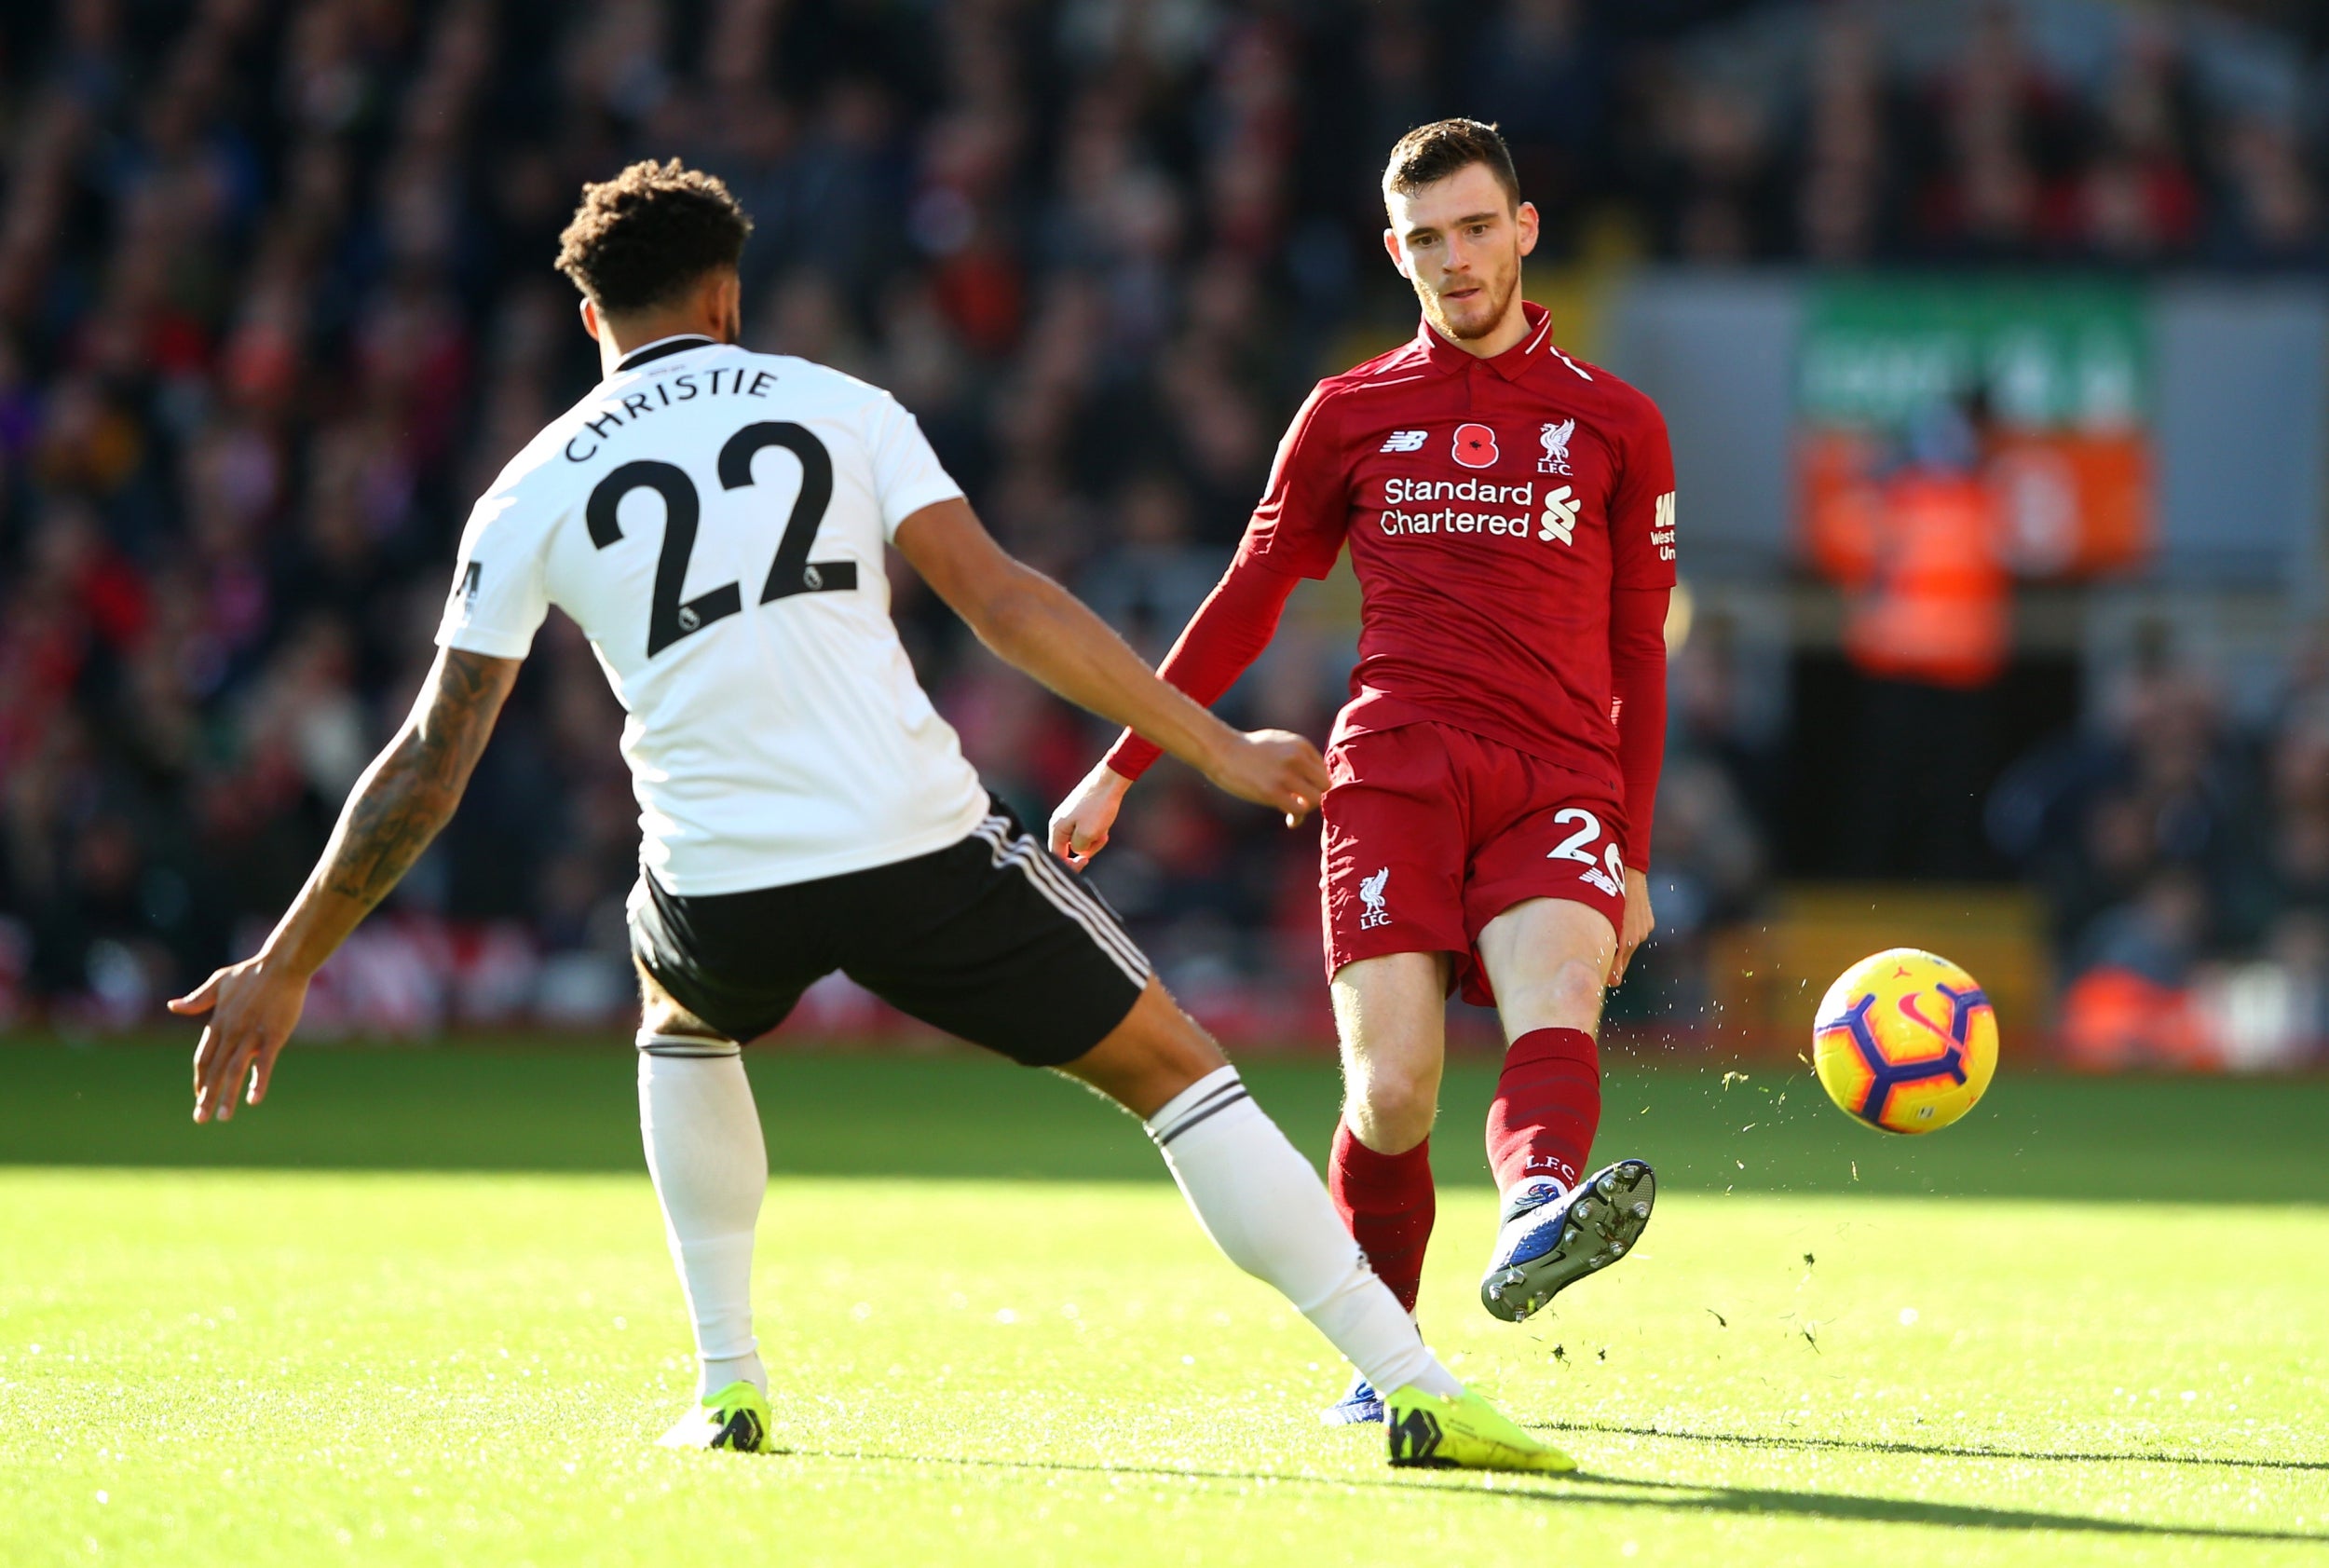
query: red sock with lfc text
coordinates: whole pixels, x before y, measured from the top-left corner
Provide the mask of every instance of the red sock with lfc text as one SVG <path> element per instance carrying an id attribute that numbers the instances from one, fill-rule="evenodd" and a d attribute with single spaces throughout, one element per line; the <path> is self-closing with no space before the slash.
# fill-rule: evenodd
<path id="1" fill-rule="evenodd" d="M 1328 1185 L 1333 1204 L 1378 1276 L 1410 1313 L 1415 1310 L 1425 1250 L 1436 1215 L 1436 1192 L 1428 1154 L 1428 1139 L 1397 1155 L 1380 1153 L 1360 1142 L 1345 1123 L 1339 1123 L 1334 1138 Z"/>
<path id="2" fill-rule="evenodd" d="M 1573 1189 L 1586 1167 L 1601 1111 L 1597 1043 L 1590 1034 L 1574 1029 L 1542 1029 L 1524 1033 L 1509 1046 L 1487 1123 L 1487 1152 L 1500 1193 L 1507 1193 L 1522 1180 L 1547 1176 Z"/>

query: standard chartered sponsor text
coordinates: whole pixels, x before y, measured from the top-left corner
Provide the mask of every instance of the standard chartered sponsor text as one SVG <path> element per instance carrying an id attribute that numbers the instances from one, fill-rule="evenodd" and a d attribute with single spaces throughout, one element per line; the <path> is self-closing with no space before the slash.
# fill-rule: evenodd
<path id="1" fill-rule="evenodd" d="M 1384 482 L 1384 507 L 1378 522 L 1384 535 L 1478 534 L 1522 539 L 1531 531 L 1536 487 L 1534 481 L 1510 484 L 1478 479 L 1437 480 L 1388 477 Z M 1462 501 L 1521 509 L 1521 515 L 1446 508 L 1413 511 L 1402 510 L 1402 505 L 1434 501 Z"/>
<path id="2" fill-rule="evenodd" d="M 1456 480 L 1418 480 L 1394 476 L 1385 479 L 1384 505 L 1390 506 L 1437 501 L 1467 501 L 1495 506 L 1509 506 L 1528 510 L 1534 506 L 1534 481 L 1515 484 L 1504 484 L 1470 478 Z"/>
<path id="3" fill-rule="evenodd" d="M 1385 535 L 1464 534 L 1475 533 L 1522 538 L 1531 531 L 1530 517 L 1452 511 L 1409 512 L 1386 508 L 1381 514 L 1380 526 Z"/>

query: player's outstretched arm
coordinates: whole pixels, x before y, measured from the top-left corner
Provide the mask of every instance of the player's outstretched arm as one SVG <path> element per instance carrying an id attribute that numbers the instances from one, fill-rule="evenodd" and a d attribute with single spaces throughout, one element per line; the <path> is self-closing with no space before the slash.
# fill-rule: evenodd
<path id="1" fill-rule="evenodd" d="M 1622 981 L 1634 953 L 1653 934 L 1655 923 L 1646 877 L 1657 789 L 1663 762 L 1667 719 L 1667 662 L 1664 632 L 1670 591 L 1661 588 L 1618 588 L 1613 592 L 1610 629 L 1613 689 L 1618 700 L 1618 749 L 1627 816 L 1625 905 L 1623 920 L 1607 983 L 1614 987 Z"/>
<path id="2" fill-rule="evenodd" d="M 1269 644 L 1300 576 L 1275 567 L 1251 547 L 1251 537 L 1184 629 L 1160 668 L 1159 676 L 1208 708 L 1230 689 Z M 1055 811 L 1050 823 L 1050 847 L 1074 869 L 1083 870 L 1107 843 L 1125 794 L 1158 757 L 1160 748 L 1129 729 Z"/>
<path id="3" fill-rule="evenodd" d="M 1238 733 L 1157 675 L 1097 616 L 1052 579 L 1011 557 L 991 539 L 966 502 L 955 498 L 924 508 L 904 520 L 895 535 L 900 552 L 996 654 L 1080 706 L 1150 737 L 1230 794 L 1276 809 L 1296 824 L 1316 806 L 1328 784 L 1323 761 L 1310 742 L 1282 730 Z"/>
<path id="4" fill-rule="evenodd" d="M 453 814 L 515 679 L 521 661 L 443 648 L 407 721 L 356 784 L 319 865 L 258 954 L 212 975 L 202 986 L 168 1005 L 181 1016 L 211 1015 L 194 1060 L 195 1121 L 229 1120 L 238 1090 L 252 1106 L 264 1099 L 272 1065 L 297 1025 L 311 976 L 405 873 Z"/>

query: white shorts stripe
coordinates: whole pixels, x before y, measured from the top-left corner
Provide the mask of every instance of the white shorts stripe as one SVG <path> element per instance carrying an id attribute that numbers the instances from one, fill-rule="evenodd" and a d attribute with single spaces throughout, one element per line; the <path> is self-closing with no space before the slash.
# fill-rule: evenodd
<path id="1" fill-rule="evenodd" d="M 1067 874 L 1052 863 L 1043 846 L 1029 834 L 1016 838 L 1005 858 L 1014 862 L 1058 907 L 1079 919 L 1101 944 L 1110 948 L 1121 963 L 1145 986 L 1151 968 L 1145 956 L 1103 904 L 1069 879 Z"/>
<path id="2" fill-rule="evenodd" d="M 1035 890 L 1063 914 L 1083 928 L 1102 952 L 1137 986 L 1145 988 L 1152 972 L 1145 956 L 1106 908 L 1083 890 L 1065 881 L 1065 873 L 1048 865 L 1048 852 L 1031 834 L 1023 833 L 1013 839 L 1007 819 L 990 815 L 974 829 L 974 835 L 989 843 L 993 866 L 1015 865 Z M 1054 873 L 1062 879 L 1055 883 L 1045 872 Z"/>
<path id="3" fill-rule="evenodd" d="M 1035 874 L 1046 880 L 1065 897 L 1085 908 L 1136 957 L 1140 956 L 1137 946 L 1121 927 L 1106 906 L 1084 888 L 1047 852 L 1042 843 L 1029 833 L 1017 841 L 1031 852 L 1027 863 Z"/>
<path id="4" fill-rule="evenodd" d="M 1040 893 L 1084 929 L 1135 985 L 1144 988 L 1152 973 L 1144 954 L 1102 909 L 1048 881 L 1041 862 L 1046 852 L 1031 840 L 1022 840 L 1003 860 L 1015 865 Z"/>

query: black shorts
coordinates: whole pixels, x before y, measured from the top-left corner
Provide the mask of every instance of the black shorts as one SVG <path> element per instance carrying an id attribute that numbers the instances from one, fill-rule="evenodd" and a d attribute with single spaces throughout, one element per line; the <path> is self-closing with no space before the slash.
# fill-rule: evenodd
<path id="1" fill-rule="evenodd" d="M 1151 966 L 1104 901 L 1062 866 L 999 800 L 973 834 L 949 848 L 897 863 L 796 884 L 725 894 L 688 896 L 671 893 L 644 870 L 630 909 L 631 942 L 636 960 L 674 1000 L 736 1042 L 748 1042 L 781 1024 L 810 985 L 837 969 L 904 1013 L 1028 1066 L 1056 1066 L 1082 1057 L 1124 1021 L 1150 978 Z"/>

